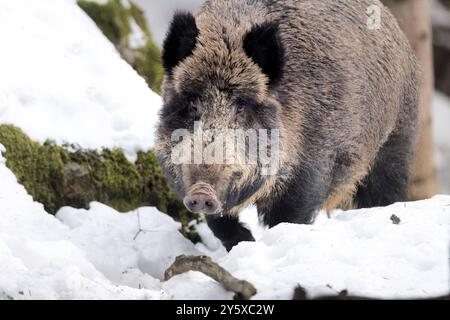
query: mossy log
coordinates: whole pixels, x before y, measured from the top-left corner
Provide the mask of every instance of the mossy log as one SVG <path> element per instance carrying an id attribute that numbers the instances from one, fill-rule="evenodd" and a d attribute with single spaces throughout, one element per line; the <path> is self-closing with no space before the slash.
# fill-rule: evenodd
<path id="1" fill-rule="evenodd" d="M 201 240 L 190 222 L 194 220 L 200 221 L 200 217 L 188 213 L 169 186 L 158 164 L 153 151 L 139 152 L 135 163 L 130 162 L 119 149 L 110 150 L 106 149 L 99 151 L 82 149 L 72 145 L 59 146 L 50 141 L 40 144 L 31 140 L 23 131 L 12 125 L 0 125 L 0 142 L 6 149 L 5 155 L 7 167 L 15 174 L 18 180 L 35 200 L 43 204 L 47 212 L 54 214 L 63 206 L 70 206 L 78 208 L 88 208 L 90 202 L 97 201 L 104 203 L 121 212 L 127 212 L 142 206 L 154 206 L 182 223 L 182 233 L 195 242 Z"/>
<path id="2" fill-rule="evenodd" d="M 130 1 L 126 5 L 120 0 L 109 0 L 104 3 L 100 3 L 87 0 L 77 0 L 79 6 L 96 24 L 104 34 L 115 46 L 124 60 L 128 62 L 136 71 L 140 75 L 145 79 L 151 89 L 156 92 L 160 93 L 163 77 L 163 70 L 161 58 L 161 50 L 154 42 L 144 14 L 142 10 L 137 5 Z M 133 21 L 140 30 L 144 39 L 143 44 L 137 47 L 131 47 L 129 41 L 133 31 L 132 26 Z"/>

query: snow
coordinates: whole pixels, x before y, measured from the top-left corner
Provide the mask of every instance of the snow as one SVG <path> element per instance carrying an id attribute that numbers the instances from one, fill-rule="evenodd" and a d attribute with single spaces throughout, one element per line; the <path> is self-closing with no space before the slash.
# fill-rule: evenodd
<path id="1" fill-rule="evenodd" d="M 198 252 L 193 244 L 185 239 L 178 231 L 181 226 L 167 215 L 160 213 L 154 208 L 141 208 L 135 212 L 123 216 L 114 210 L 102 204 L 93 202 L 89 210 L 69 208 L 63 208 L 58 212 L 57 217 L 61 222 L 71 227 L 70 237 L 77 246 L 85 248 L 88 257 L 100 271 L 110 279 L 120 281 L 123 272 L 130 268 L 138 267 L 141 272 L 158 279 L 164 279 L 164 272 L 177 256 L 183 254 L 194 254 Z M 139 212 L 139 221 L 137 216 Z"/>
<path id="2" fill-rule="evenodd" d="M 129 44 L 130 48 L 135 49 L 141 48 L 146 45 L 147 40 L 145 34 L 136 22 L 134 18 L 130 19 L 131 33 L 129 37 Z"/>
<path id="3" fill-rule="evenodd" d="M 388 207 L 345 212 L 337 211 L 332 213 L 329 220 L 323 212 L 314 226 L 283 224 L 269 230 L 261 231 L 260 239 L 255 242 L 243 242 L 227 253 L 205 224 L 200 227 L 203 243 L 194 245 L 178 232 L 180 225 L 166 215 L 150 207 L 123 214 L 100 203 L 92 203 L 89 210 L 69 208 L 62 208 L 55 217 L 46 213 L 42 205 L 33 201 L 6 166 L 1 157 L 0 171 L 0 298 L 31 299 L 231 299 L 233 294 L 226 291 L 213 280 L 197 272 L 190 272 L 163 282 L 164 270 L 181 254 L 209 254 L 219 263 L 237 277 L 252 282 L 259 292 L 254 299 L 290 299 L 296 285 L 301 284 L 312 297 L 322 294 L 330 294 L 346 289 L 352 294 L 386 298 L 412 298 L 442 295 L 449 292 L 450 196 L 438 196 L 430 200 L 413 203 L 399 203 Z M 394 225 L 390 219 L 393 213 L 401 219 L 400 224 Z"/>
<path id="4" fill-rule="evenodd" d="M 254 299 L 290 299 L 297 284 L 303 285 L 310 297 L 347 290 L 350 294 L 384 298 L 407 298 L 432 297 L 449 293 L 450 196 L 437 196 L 429 200 L 410 203 L 398 203 L 385 208 L 332 212 L 329 218 L 322 212 L 314 225 L 281 224 L 269 230 L 258 226 L 255 207 L 244 210 L 241 219 L 254 231 L 256 242 L 242 242 L 228 253 L 204 223 L 197 226 L 202 242 L 194 245 L 179 233 L 180 224 L 154 208 L 146 207 L 124 214 L 94 201 L 88 210 L 67 207 L 60 209 L 56 216 L 49 215 L 40 203 L 34 202 L 7 167 L 1 154 L 6 149 L 0 144 L 0 299 L 231 299 L 233 295 L 213 280 L 197 272 L 191 272 L 163 281 L 164 270 L 181 254 L 207 254 L 237 277 L 252 282 L 259 291 Z M 120 147 L 132 158 L 137 149 L 151 148 L 156 114 L 161 104 L 160 98 L 149 90 L 145 83 L 120 57 L 91 21 L 76 6 L 72 0 L 48 0 L 36 2 L 23 0 L 0 1 L 0 32 L 4 45 L 0 54 L 0 123 L 12 123 L 19 126 L 34 139 L 41 141 L 50 138 L 59 143 L 71 142 L 87 148 Z M 435 134 L 441 157 L 449 146 L 448 123 L 445 119 L 450 104 L 443 96 L 437 95 L 435 101 Z M 400 224 L 392 224 L 392 214 L 400 218 Z"/>
<path id="5" fill-rule="evenodd" d="M 42 142 L 50 138 L 59 143 L 67 142 L 75 143 L 85 148 L 118 147 L 124 149 L 128 157 L 132 160 L 137 150 L 147 150 L 153 146 L 154 126 L 161 103 L 160 97 L 149 90 L 147 85 L 126 62 L 121 59 L 114 47 L 98 29 L 90 18 L 81 11 L 73 0 L 47 0 L 39 1 L 16 0 L 0 2 L 0 37 L 3 44 L 0 56 L 0 123 L 12 123 L 21 128 L 34 139 Z"/>
<path id="6" fill-rule="evenodd" d="M 333 294 L 345 289 L 354 295 L 386 298 L 423 297 L 449 293 L 449 281 L 450 197 L 442 196 L 431 200 L 414 203 L 400 203 L 384 208 L 343 212 L 334 212 L 329 220 L 323 212 L 318 221 L 312 226 L 287 224 L 282 224 L 265 232 L 262 238 L 256 243 L 245 243 L 232 250 L 222 261 L 224 267 L 235 271 L 236 276 L 243 277 L 249 281 L 258 284 L 259 293 L 255 299 L 289 299 L 292 294 L 292 286 L 296 283 L 301 284 L 312 297 L 323 294 Z M 390 217 L 394 214 L 401 219 L 400 225 L 393 224 Z"/>
<path id="7" fill-rule="evenodd" d="M 142 299 L 163 298 L 161 290 L 141 289 L 136 289 L 131 286 L 122 286 L 107 279 L 88 258 L 86 253 L 81 244 L 78 248 L 70 237 L 70 228 L 62 223 L 54 217 L 46 213 L 42 205 L 33 201 L 22 186 L 17 183 L 15 177 L 5 166 L 4 159 L 0 157 L 0 293 L 0 299 L 117 299 L 121 298 Z M 148 280 L 142 282 L 153 284 L 154 279 Z"/>

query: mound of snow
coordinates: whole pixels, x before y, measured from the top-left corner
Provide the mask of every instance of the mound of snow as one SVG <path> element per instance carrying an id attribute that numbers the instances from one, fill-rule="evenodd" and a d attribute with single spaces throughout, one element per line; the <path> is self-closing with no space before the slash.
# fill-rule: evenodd
<path id="1" fill-rule="evenodd" d="M 0 299 L 134 299 L 151 299 L 163 297 L 157 280 L 147 275 L 131 271 L 129 275 L 122 275 L 130 281 L 139 281 L 142 285 L 142 289 L 135 289 L 132 285 L 122 286 L 111 282 L 89 259 L 89 253 L 84 250 L 82 245 L 76 246 L 71 238 L 71 229 L 52 216 L 46 213 L 42 205 L 33 201 L 22 186 L 17 183 L 14 175 L 5 167 L 4 160 L 0 155 L 0 295 Z M 98 236 L 89 240 L 93 252 L 93 244 Z M 117 251 L 116 255 L 118 260 L 122 259 Z M 113 242 L 114 236 L 108 240 Z"/>
<path id="2" fill-rule="evenodd" d="M 165 214 L 160 213 L 156 208 L 143 208 L 128 214 L 120 214 L 111 208 L 99 203 L 91 203 L 89 210 L 77 209 L 67 207 L 61 209 L 56 216 L 61 222 L 71 227 L 69 234 L 70 240 L 79 247 L 84 249 L 88 257 L 101 272 L 114 281 L 121 283 L 125 271 L 138 268 L 141 272 L 162 280 L 164 276 L 164 272 L 173 262 L 176 256 L 183 254 L 194 254 L 198 253 L 193 244 L 181 235 L 178 231 L 181 225 Z"/>
<path id="3" fill-rule="evenodd" d="M 3 43 L 0 55 L 0 123 L 11 123 L 20 127 L 33 139 L 42 142 L 49 138 L 59 143 L 66 142 L 75 143 L 85 148 L 122 147 L 131 159 L 137 150 L 147 150 L 153 146 L 154 126 L 161 103 L 160 97 L 151 91 L 143 79 L 124 61 L 120 57 L 113 46 L 90 19 L 76 4 L 74 0 L 47 0 L 39 1 L 16 0 L 0 2 L 0 37 Z"/>
<path id="4" fill-rule="evenodd" d="M 354 295 L 384 298 L 413 298 L 443 295 L 450 293 L 449 263 L 450 225 L 450 196 L 438 196 L 430 200 L 412 203 L 398 203 L 385 208 L 377 208 L 344 212 L 340 211 L 333 212 L 329 220 L 324 213 L 313 226 L 304 225 L 282 224 L 265 232 L 257 243 L 244 243 L 233 249 L 221 262 L 224 267 L 232 271 L 238 276 L 256 284 L 259 292 L 255 299 L 289 299 L 292 295 L 293 286 L 297 283 L 302 285 L 311 296 L 326 294 L 335 294 L 345 289 Z M 392 214 L 396 216 L 402 221 L 397 225 L 391 221 Z"/>
<path id="5" fill-rule="evenodd" d="M 259 292 L 254 299 L 290 299 L 296 285 L 301 284 L 311 296 L 334 293 L 346 288 L 352 294 L 386 298 L 429 297 L 449 293 L 450 196 L 440 196 L 430 200 L 413 203 L 400 203 L 384 208 L 332 213 L 330 220 L 323 214 L 313 226 L 285 224 L 263 231 L 258 241 L 241 243 L 227 254 L 204 224 L 200 229 L 207 245 L 193 245 L 178 232 L 180 225 L 154 208 L 142 208 L 125 215 L 98 203 L 92 203 L 89 210 L 62 208 L 55 217 L 46 213 L 42 205 L 34 202 L 4 163 L 4 159 L 0 158 L 0 299 L 174 299 L 231 299 L 232 295 L 211 279 L 197 272 L 186 273 L 163 282 L 163 272 L 179 254 L 210 254 L 224 267 L 236 276 L 252 282 Z M 401 219 L 400 224 L 394 225 L 389 218 L 394 214 Z"/>

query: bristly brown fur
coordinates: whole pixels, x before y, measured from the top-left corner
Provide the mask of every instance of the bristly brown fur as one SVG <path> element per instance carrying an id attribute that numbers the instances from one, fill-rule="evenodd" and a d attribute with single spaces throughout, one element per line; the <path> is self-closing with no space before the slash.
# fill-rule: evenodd
<path id="1" fill-rule="evenodd" d="M 228 213 L 237 215 L 240 209 L 255 202 L 262 220 L 271 227 L 281 222 L 311 223 L 317 211 L 322 208 L 330 209 L 340 206 L 364 207 L 385 205 L 406 199 L 410 163 L 417 125 L 419 69 L 409 44 L 391 13 L 377 0 L 340 1 L 336 0 L 208 0 L 194 19 L 199 32 L 189 55 L 179 62 L 165 78 L 163 96 L 165 104 L 158 133 L 157 153 L 166 172 L 182 196 L 189 185 L 199 180 L 208 182 L 216 188 Z M 206 128 L 277 128 L 281 130 L 281 165 L 277 175 L 261 178 L 255 166 L 175 166 L 170 161 L 170 132 L 177 127 L 191 128 L 192 118 L 182 105 L 191 98 L 201 110 L 201 118 Z M 275 38 L 282 47 L 279 63 L 271 66 L 281 68 L 273 73 L 254 57 L 249 56 L 244 47 L 245 38 L 255 27 L 264 25 L 276 26 L 276 32 L 268 40 Z M 229 249 L 239 241 L 251 238 L 248 233 L 239 231 L 237 221 L 228 216 L 226 223 L 229 233 L 221 229 L 217 219 L 211 224 Z M 381 7 L 381 23 L 380 29 L 370 30 L 367 25 L 367 8 L 373 5 Z M 236 120 L 235 112 L 236 98 L 242 97 L 250 101 L 245 124 Z M 238 171 L 243 176 L 235 181 L 230 178 Z M 277 77 L 276 83 L 271 81 L 275 73 Z M 264 59 L 267 55 L 263 54 L 257 59 Z"/>

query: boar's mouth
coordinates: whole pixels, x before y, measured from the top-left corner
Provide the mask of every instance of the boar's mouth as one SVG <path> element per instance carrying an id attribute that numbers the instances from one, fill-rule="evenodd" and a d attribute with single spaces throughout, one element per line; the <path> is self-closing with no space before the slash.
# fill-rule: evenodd
<path id="1" fill-rule="evenodd" d="M 239 189 L 239 191 L 235 190 L 233 186 L 230 186 L 227 191 L 227 198 L 225 202 L 226 206 L 225 210 L 227 211 L 235 207 L 238 207 L 244 204 L 253 196 L 260 190 L 266 180 L 263 176 L 258 176 L 258 177 L 247 182 L 242 185 Z"/>
<path id="2" fill-rule="evenodd" d="M 207 183 L 199 182 L 190 187 L 186 195 L 183 200 L 184 205 L 190 212 L 195 213 L 199 213 L 208 215 L 215 214 L 221 209 L 221 205 L 218 199 L 215 191 L 211 185 Z"/>

